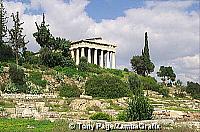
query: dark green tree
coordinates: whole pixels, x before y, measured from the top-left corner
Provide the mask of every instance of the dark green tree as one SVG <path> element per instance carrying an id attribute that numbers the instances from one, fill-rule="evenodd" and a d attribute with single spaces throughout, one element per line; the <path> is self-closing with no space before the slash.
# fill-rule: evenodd
<path id="1" fill-rule="evenodd" d="M 132 67 L 135 72 L 140 75 L 145 76 L 149 74 L 154 71 L 155 66 L 154 65 L 151 61 L 149 51 L 148 43 L 148 39 L 147 32 L 145 34 L 145 45 L 143 50 L 142 51 L 142 55 L 140 56 L 133 56 L 131 60 Z"/>
<path id="2" fill-rule="evenodd" d="M 140 75 L 144 75 L 145 73 L 144 66 L 145 68 L 144 64 L 144 61 L 142 56 L 133 56 L 131 60 L 132 67 L 133 71 L 134 71 L 138 74 Z"/>
<path id="3" fill-rule="evenodd" d="M 17 11 L 16 16 L 13 12 L 11 16 L 13 20 L 14 24 L 12 29 L 10 31 L 9 29 L 10 39 L 9 41 L 12 47 L 15 54 L 16 59 L 16 63 L 18 66 L 18 62 L 19 60 L 20 54 L 22 55 L 23 53 L 26 49 L 26 47 L 25 47 L 28 42 L 25 42 L 25 36 L 27 35 L 22 35 L 23 28 L 21 27 L 24 22 L 20 22 L 19 15 L 19 11 L 18 13 Z"/>
<path id="4" fill-rule="evenodd" d="M 3 37 L 4 39 L 7 35 L 7 25 L 6 25 L 8 21 L 7 19 L 9 18 L 6 16 L 7 13 L 4 7 L 3 2 L 4 1 L 0 0 L 0 44 L 1 46 L 4 42 Z"/>
<path id="5" fill-rule="evenodd" d="M 142 55 L 144 62 L 144 67 L 145 71 L 144 74 L 147 75 L 154 71 L 155 66 L 154 65 L 151 61 L 149 51 L 148 43 L 148 39 L 147 32 L 145 32 L 145 45 L 143 50 L 142 51 Z"/>
<path id="6" fill-rule="evenodd" d="M 50 32 L 49 28 L 48 30 L 49 25 L 46 25 L 44 12 L 43 14 L 43 20 L 39 26 L 35 21 L 35 23 L 37 28 L 37 32 L 36 32 L 32 35 L 35 37 L 36 41 L 41 47 L 42 48 L 47 48 L 52 49 L 52 48 L 54 44 L 54 40 L 55 42 L 54 38 Z"/>
<path id="7" fill-rule="evenodd" d="M 169 67 L 161 66 L 160 67 L 160 68 L 158 72 L 157 71 L 157 76 L 162 78 L 160 79 L 162 80 L 164 84 L 166 84 L 166 80 L 169 80 L 169 83 L 167 83 L 171 85 L 173 81 L 174 83 L 176 76 L 176 75 L 173 70 L 172 67 L 168 66 Z"/>

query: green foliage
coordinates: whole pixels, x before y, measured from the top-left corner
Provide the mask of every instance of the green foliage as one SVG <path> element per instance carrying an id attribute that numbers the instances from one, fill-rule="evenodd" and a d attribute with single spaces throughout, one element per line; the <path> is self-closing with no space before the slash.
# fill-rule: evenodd
<path id="1" fill-rule="evenodd" d="M 85 72 L 89 70 L 89 64 L 86 57 L 82 57 L 81 56 L 80 61 L 78 68 L 80 71 Z"/>
<path id="2" fill-rule="evenodd" d="M 7 45 L 3 44 L 0 44 L 0 60 L 3 61 L 13 60 L 14 58 L 14 54 L 11 47 Z"/>
<path id="3" fill-rule="evenodd" d="M 96 113 L 91 116 L 90 115 L 90 119 L 95 120 L 101 120 L 112 121 L 112 118 L 109 114 L 101 112 L 97 112 L 99 113 Z"/>
<path id="4" fill-rule="evenodd" d="M 141 76 L 140 77 L 142 83 L 142 87 L 146 90 L 150 90 L 155 91 L 163 95 L 164 96 L 168 96 L 169 92 L 169 90 L 168 89 L 163 87 L 163 86 L 158 84 L 155 78 L 148 76 L 145 77 Z"/>
<path id="5" fill-rule="evenodd" d="M 3 67 L 0 61 L 0 76 L 3 72 Z"/>
<path id="6" fill-rule="evenodd" d="M 35 84 L 36 85 L 43 87 L 45 87 L 47 83 L 47 81 L 46 80 L 42 80 L 42 73 L 40 72 L 33 71 L 35 72 L 31 72 L 28 78 L 28 80 Z"/>
<path id="7" fill-rule="evenodd" d="M 173 70 L 172 67 L 168 66 L 169 67 L 161 66 L 160 67 L 160 68 L 158 72 L 157 71 L 157 76 L 162 78 L 160 79 L 162 80 L 164 84 L 166 84 L 165 81 L 167 80 L 171 81 L 168 83 L 169 87 L 171 83 L 171 86 L 173 81 L 174 83 L 176 76 L 176 75 Z"/>
<path id="8" fill-rule="evenodd" d="M 120 78 L 106 74 L 102 74 L 102 75 L 95 76 L 91 78 L 88 80 L 87 81 L 85 85 L 85 91 L 87 95 L 90 95 L 94 97 L 112 98 L 117 98 L 124 97 L 128 96 L 129 92 L 127 84 L 120 80 Z"/>
<path id="9" fill-rule="evenodd" d="M 137 75 L 135 74 L 130 74 L 128 77 L 129 87 L 133 94 L 137 94 L 140 90 L 141 86 L 141 82 Z"/>
<path id="10" fill-rule="evenodd" d="M 3 2 L 2 0 L 0 2 L 0 47 L 2 43 L 3 45 L 4 41 L 3 38 L 5 38 L 7 34 L 7 25 L 6 25 L 8 21 L 7 22 L 8 17 L 6 16 L 7 14 L 7 12 L 4 7 Z"/>
<path id="11" fill-rule="evenodd" d="M 142 95 L 138 96 L 136 96 L 132 98 L 129 102 L 129 105 L 126 112 L 127 118 L 126 116 L 126 121 L 135 121 L 144 120 L 148 120 L 152 119 L 153 107 L 149 102 L 148 98 Z"/>
<path id="12" fill-rule="evenodd" d="M 10 64 L 9 69 L 9 76 L 11 80 L 13 83 L 22 85 L 25 84 L 26 80 L 25 79 L 25 74 L 23 69 L 22 69 L 18 66 L 14 64 Z"/>
<path id="13" fill-rule="evenodd" d="M 21 50 L 23 55 L 23 53 L 26 49 L 25 45 L 29 42 L 25 42 L 25 35 L 22 35 L 23 28 L 21 27 L 23 23 L 24 22 L 20 22 L 19 15 L 19 11 L 18 13 L 17 11 L 16 16 L 13 12 L 11 16 L 13 19 L 14 24 L 12 29 L 10 31 L 9 29 L 10 38 L 9 40 L 15 54 L 16 59 L 16 63 L 18 66 L 19 54 L 20 56 L 20 52 Z"/>
<path id="14" fill-rule="evenodd" d="M 189 82 L 187 82 L 186 92 L 191 94 L 193 98 L 200 99 L 200 84 L 192 82 L 187 81 Z"/>
<path id="15" fill-rule="evenodd" d="M 151 61 L 149 51 L 148 45 L 148 41 L 147 32 L 145 34 L 145 45 L 143 50 L 142 51 L 142 55 L 140 56 L 133 56 L 131 60 L 132 68 L 137 74 L 144 76 L 149 74 L 154 71 L 155 66 L 154 65 Z"/>
<path id="16" fill-rule="evenodd" d="M 125 72 L 129 72 L 128 68 L 124 68 L 124 70 Z"/>
<path id="17" fill-rule="evenodd" d="M 118 113 L 116 119 L 118 121 L 125 121 L 127 117 L 127 115 L 126 111 L 121 111 L 123 112 Z"/>
<path id="18" fill-rule="evenodd" d="M 81 92 L 78 87 L 74 84 L 62 84 L 59 89 L 59 95 L 62 97 L 79 97 L 81 93 Z"/>

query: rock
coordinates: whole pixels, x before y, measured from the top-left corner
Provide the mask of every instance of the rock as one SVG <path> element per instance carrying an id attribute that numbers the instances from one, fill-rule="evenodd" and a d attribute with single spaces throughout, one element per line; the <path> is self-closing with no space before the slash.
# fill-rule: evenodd
<path id="1" fill-rule="evenodd" d="M 92 96 L 84 95 L 80 95 L 80 98 L 85 99 L 92 99 Z"/>

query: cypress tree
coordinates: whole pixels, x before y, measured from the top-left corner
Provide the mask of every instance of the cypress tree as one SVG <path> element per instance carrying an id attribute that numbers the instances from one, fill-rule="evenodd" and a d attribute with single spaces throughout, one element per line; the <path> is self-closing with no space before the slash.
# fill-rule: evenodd
<path id="1" fill-rule="evenodd" d="M 147 32 L 145 32 L 145 45 L 143 50 L 142 51 L 142 55 L 144 62 L 144 76 L 149 74 L 154 71 L 155 66 L 154 65 L 151 61 L 149 51 L 148 43 L 148 39 Z"/>
<path id="2" fill-rule="evenodd" d="M 12 29 L 10 31 L 9 29 L 10 38 L 10 42 L 12 47 L 15 54 L 16 60 L 16 64 L 18 65 L 19 56 L 21 52 L 20 51 L 24 52 L 26 49 L 25 45 L 29 42 L 25 42 L 25 36 L 27 35 L 22 35 L 23 28 L 21 27 L 23 23 L 24 22 L 20 22 L 19 16 L 19 12 L 17 12 L 15 16 L 13 12 L 11 16 L 13 19 L 14 24 Z"/>

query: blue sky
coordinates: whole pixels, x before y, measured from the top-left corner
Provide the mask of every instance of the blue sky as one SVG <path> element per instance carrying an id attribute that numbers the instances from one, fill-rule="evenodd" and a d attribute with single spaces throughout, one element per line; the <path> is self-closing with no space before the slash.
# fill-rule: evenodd
<path id="1" fill-rule="evenodd" d="M 5 0 L 5 7 L 9 13 L 19 11 L 21 19 L 24 21 L 24 34 L 27 34 L 26 39 L 30 41 L 28 45 L 28 50 L 37 51 L 41 48 L 37 44 L 33 35 L 36 30 L 35 22 L 41 23 L 42 17 L 42 13 L 44 12 L 46 16 L 46 20 L 53 35 L 69 39 L 73 41 L 91 37 L 101 37 L 106 40 L 113 42 L 118 46 L 116 54 L 116 61 L 117 67 L 123 69 L 125 66 L 131 69 L 130 62 L 130 58 L 134 55 L 140 55 L 144 44 L 144 32 L 148 31 L 150 52 L 152 61 L 156 64 L 155 74 L 161 65 L 170 66 L 174 67 L 176 73 L 178 78 L 184 81 L 193 81 L 200 82 L 199 58 L 200 54 L 199 39 L 199 32 L 200 27 L 199 23 L 200 5 L 200 1 L 194 0 L 164 1 L 158 0 L 154 1 L 146 0 L 89 0 L 91 1 L 83 0 L 9 0 Z M 105 19 L 107 21 L 101 21 Z"/>
<path id="2" fill-rule="evenodd" d="M 101 22 L 103 18 L 104 19 L 114 19 L 121 16 L 124 16 L 124 11 L 133 8 L 138 8 L 145 7 L 145 2 L 148 0 L 144 1 L 146 0 L 90 0 L 90 3 L 86 6 L 85 10 L 89 16 L 97 22 Z M 198 4 L 198 0 L 194 0 L 192 0 L 197 2 L 185 10 L 188 12 L 194 11 L 199 11 L 200 9 L 200 4 L 199 2 Z M 44 11 L 42 9 L 38 10 L 34 10 L 32 9 L 30 10 L 26 10 L 26 13 L 29 14 L 40 14 Z M 26 3 L 30 3 L 30 0 L 6 0 L 8 1 L 12 1 Z M 63 0 L 67 3 L 71 0 Z M 161 0 L 164 1 L 168 1 L 166 0 Z"/>

